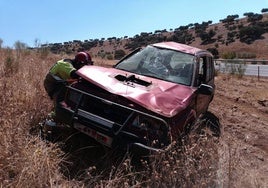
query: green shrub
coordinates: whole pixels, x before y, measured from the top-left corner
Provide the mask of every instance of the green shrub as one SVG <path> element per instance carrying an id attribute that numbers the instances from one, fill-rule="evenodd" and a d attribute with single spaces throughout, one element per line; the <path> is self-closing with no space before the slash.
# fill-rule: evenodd
<path id="1" fill-rule="evenodd" d="M 108 54 L 107 57 L 108 60 L 113 60 L 114 59 L 112 54 Z"/>
<path id="2" fill-rule="evenodd" d="M 244 59 L 252 59 L 256 58 L 256 54 L 252 53 L 245 52 L 241 52 L 236 54 L 237 58 Z"/>
<path id="3" fill-rule="evenodd" d="M 225 63 L 225 71 L 223 71 L 232 75 L 236 75 L 240 78 L 242 78 L 244 76 L 246 68 L 247 67 L 246 62 L 238 61 L 226 60 Z"/>
<path id="4" fill-rule="evenodd" d="M 0 50 L 2 47 L 3 41 L 0 37 Z"/>
<path id="5" fill-rule="evenodd" d="M 267 62 L 263 61 L 262 62 L 263 66 L 264 65 L 268 64 Z"/>
<path id="6" fill-rule="evenodd" d="M 28 48 L 27 44 L 19 41 L 16 41 L 14 45 L 17 55 L 17 58 L 20 58 L 23 52 L 26 52 L 27 46 Z"/>
<path id="7" fill-rule="evenodd" d="M 101 57 L 103 60 L 105 58 L 106 54 L 103 50 L 102 50 L 98 52 L 98 57 Z"/>
<path id="8" fill-rule="evenodd" d="M 42 47 L 38 49 L 38 53 L 39 53 L 41 59 L 46 59 L 49 54 L 49 48 L 45 47 Z"/>
<path id="9" fill-rule="evenodd" d="M 225 59 L 234 59 L 236 57 L 236 53 L 234 52 L 226 52 L 222 54 L 222 58 Z"/>
<path id="10" fill-rule="evenodd" d="M 18 61 L 16 61 L 14 57 L 13 57 L 11 52 L 8 52 L 8 55 L 5 60 L 4 65 L 4 69 L 3 67 L 4 73 L 4 75 L 7 76 L 11 76 L 11 75 L 16 73 L 18 72 L 18 68 L 19 64 Z"/>
<path id="11" fill-rule="evenodd" d="M 124 50 L 116 50 L 114 56 L 115 59 L 119 59 L 123 58 L 126 54 Z"/>

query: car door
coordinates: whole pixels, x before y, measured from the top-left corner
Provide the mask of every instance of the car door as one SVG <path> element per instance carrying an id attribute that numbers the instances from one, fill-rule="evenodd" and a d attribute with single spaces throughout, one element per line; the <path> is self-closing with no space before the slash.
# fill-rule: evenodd
<path id="1" fill-rule="evenodd" d="M 212 57 L 204 55 L 206 56 L 200 56 L 198 63 L 197 62 L 198 75 L 196 79 L 198 79 L 196 83 L 197 83 L 197 88 L 202 84 L 204 84 L 212 86 L 214 89 L 214 66 Z M 211 102 L 213 95 L 207 95 L 198 93 L 198 89 L 197 91 L 196 106 L 197 115 L 199 115 L 207 111 L 210 102 Z"/>

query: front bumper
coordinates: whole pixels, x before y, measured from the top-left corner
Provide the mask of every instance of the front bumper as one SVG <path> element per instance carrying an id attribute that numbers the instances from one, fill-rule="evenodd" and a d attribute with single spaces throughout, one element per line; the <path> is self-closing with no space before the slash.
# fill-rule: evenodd
<path id="1" fill-rule="evenodd" d="M 148 146 L 140 136 L 125 129 L 129 121 L 127 120 L 122 124 L 118 123 L 96 114 L 83 110 L 80 105 L 82 101 L 78 101 L 77 106 L 72 109 L 66 105 L 61 105 L 61 102 L 56 107 L 56 117 L 57 121 L 67 124 L 94 139 L 98 142 L 110 148 L 117 148 L 124 149 L 132 151 L 137 154 L 146 155 L 163 151 L 162 146 L 165 147 L 171 143 L 171 139 L 170 132 L 167 122 L 160 118 L 125 106 L 109 101 L 109 105 L 116 105 L 122 109 L 132 111 L 127 119 L 132 119 L 131 118 L 135 115 L 140 114 L 156 119 L 162 123 L 165 127 L 166 133 L 166 137 L 162 137 L 165 139 L 165 144 L 161 144 L 161 147 L 162 148 Z M 81 93 L 80 100 L 83 98 L 83 94 L 99 100 L 106 100 L 90 94 L 84 92 L 71 87 L 68 88 L 77 91 Z"/>

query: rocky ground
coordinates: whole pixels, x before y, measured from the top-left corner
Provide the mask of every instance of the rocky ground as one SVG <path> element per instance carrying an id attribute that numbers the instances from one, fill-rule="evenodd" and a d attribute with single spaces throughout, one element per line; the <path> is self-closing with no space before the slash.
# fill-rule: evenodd
<path id="1" fill-rule="evenodd" d="M 248 77 L 239 78 L 227 75 L 220 75 L 216 77 L 216 94 L 209 110 L 219 118 L 222 128 L 221 142 L 219 150 L 220 159 L 219 163 L 218 178 L 221 183 L 225 186 L 227 181 L 229 186 L 242 187 L 264 187 L 268 186 L 268 120 L 268 78 L 264 78 Z"/>

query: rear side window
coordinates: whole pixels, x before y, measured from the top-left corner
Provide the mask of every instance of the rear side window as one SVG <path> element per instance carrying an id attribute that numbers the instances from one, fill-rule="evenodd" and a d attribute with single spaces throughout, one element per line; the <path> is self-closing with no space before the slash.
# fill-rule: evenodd
<path id="1" fill-rule="evenodd" d="M 207 67 L 206 78 L 206 82 L 208 82 L 213 79 L 214 75 L 214 70 L 213 61 L 211 57 L 207 57 L 206 60 L 207 58 Z"/>
<path id="2" fill-rule="evenodd" d="M 214 75 L 214 70 L 213 61 L 211 57 L 203 56 L 205 57 L 200 57 L 199 66 L 199 84 L 206 83 L 207 83 L 213 79 Z"/>

